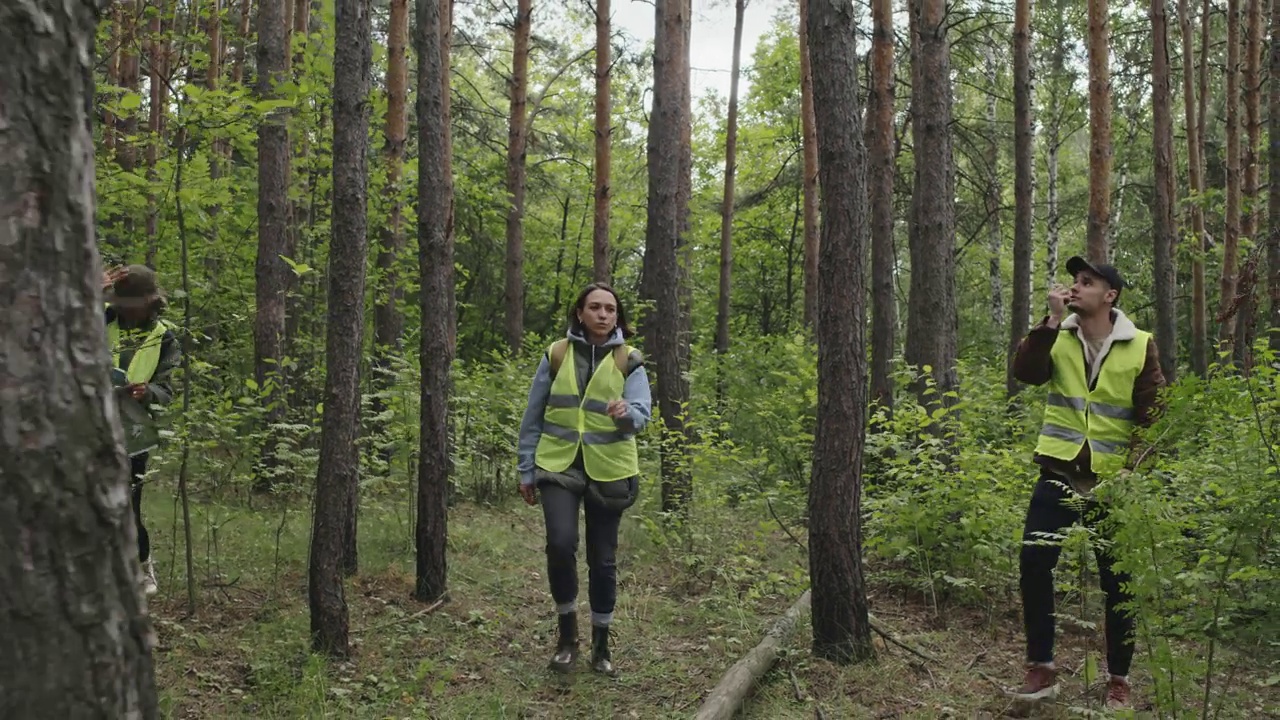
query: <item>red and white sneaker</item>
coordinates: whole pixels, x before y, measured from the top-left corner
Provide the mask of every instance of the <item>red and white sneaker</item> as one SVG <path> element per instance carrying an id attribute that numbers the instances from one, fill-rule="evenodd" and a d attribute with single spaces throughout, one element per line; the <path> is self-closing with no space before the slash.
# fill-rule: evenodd
<path id="1" fill-rule="evenodd" d="M 1131 707 L 1130 700 L 1131 687 L 1128 681 L 1121 677 L 1113 676 L 1108 680 L 1106 699 L 1106 709 L 1111 710 L 1126 709 Z"/>
<path id="2" fill-rule="evenodd" d="M 1037 701 L 1055 698 L 1058 690 L 1055 667 L 1039 664 L 1028 665 L 1022 686 L 1014 694 L 1015 698 L 1025 701 Z"/>

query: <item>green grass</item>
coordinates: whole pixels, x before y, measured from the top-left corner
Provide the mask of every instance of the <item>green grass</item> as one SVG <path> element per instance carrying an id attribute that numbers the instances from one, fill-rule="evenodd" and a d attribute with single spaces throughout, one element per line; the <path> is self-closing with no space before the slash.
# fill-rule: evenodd
<path id="1" fill-rule="evenodd" d="M 306 510 L 254 509 L 215 503 L 192 504 L 198 603 L 196 614 L 187 616 L 180 524 L 166 487 L 152 485 L 144 503 L 162 590 L 150 603 L 158 638 L 156 662 L 163 712 L 173 718 L 688 718 L 731 663 L 752 647 L 803 588 L 806 562 L 801 551 L 775 527 L 743 522 L 726 509 L 719 520 L 700 518 L 690 542 L 672 540 L 643 508 L 624 520 L 619 557 L 619 601 L 615 616 L 615 658 L 622 674 L 617 680 L 595 676 L 585 668 L 566 678 L 545 670 L 556 631 L 544 571 L 542 519 L 538 510 L 513 503 L 497 508 L 463 505 L 450 510 L 449 601 L 433 611 L 413 599 L 414 560 L 409 498 L 365 500 L 359 521 L 361 573 L 347 584 L 354 655 L 346 661 L 331 661 L 309 652 L 306 568 L 310 526 Z M 745 718 L 890 718 L 1001 717 L 1015 710 L 984 674 L 1008 685 L 1020 680 L 1021 629 L 1016 606 L 973 608 L 946 605 L 937 616 L 913 594 L 876 584 L 871 592 L 872 611 L 903 640 L 942 661 L 930 664 L 877 638 L 878 660 L 844 669 L 812 658 L 808 650 L 809 623 L 801 624 L 786 654 L 744 707 Z M 1084 658 L 1101 653 L 1101 633 L 1067 630 L 1060 641 L 1060 664 L 1068 671 L 1063 702 L 1033 717 L 1066 718 L 1085 706 Z M 1235 677 L 1239 701 L 1219 717 L 1264 717 L 1274 706 L 1275 696 L 1246 674 Z M 580 570 L 580 602 L 586 610 L 586 567 Z M 1141 704 L 1143 675 L 1135 670 Z"/>

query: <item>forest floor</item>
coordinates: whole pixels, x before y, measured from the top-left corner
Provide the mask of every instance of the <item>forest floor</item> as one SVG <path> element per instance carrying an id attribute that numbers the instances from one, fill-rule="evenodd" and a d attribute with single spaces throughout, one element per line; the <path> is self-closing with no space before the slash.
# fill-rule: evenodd
<path id="1" fill-rule="evenodd" d="M 697 567 L 697 558 L 671 551 L 647 523 L 630 516 L 624 523 L 619 559 L 619 601 L 615 616 L 615 657 L 621 676 L 613 680 L 591 674 L 583 660 L 577 674 L 557 677 L 545 669 L 555 633 L 544 573 L 541 513 L 514 502 L 498 509 L 464 504 L 450 510 L 449 601 L 433 608 L 413 600 L 414 564 L 410 503 L 365 502 L 359 520 L 361 573 L 347 584 L 353 654 L 348 661 L 328 661 L 309 652 L 306 567 L 310 525 L 306 510 L 256 510 L 214 503 L 192 503 L 192 514 L 198 598 L 197 613 L 188 615 L 179 515 L 170 495 L 152 490 L 144 505 L 162 591 L 149 604 L 157 633 L 156 668 L 163 712 L 171 718 L 689 718 L 728 667 L 757 643 L 773 620 L 800 594 L 783 581 L 775 593 L 718 578 L 744 577 Z M 1029 710 L 1013 706 L 998 685 L 1017 685 L 1021 678 L 1021 626 L 1013 598 L 982 608 L 948 605 L 937 611 L 922 598 L 879 583 L 872 567 L 870 605 L 880 625 L 904 643 L 935 658 L 929 662 L 876 636 L 877 662 L 843 668 L 812 658 L 808 648 L 809 624 L 800 624 L 784 656 L 757 688 L 740 715 L 747 718 L 1069 718 L 1097 709 L 1098 680 L 1088 692 L 1083 674 L 1100 665 L 1101 632 L 1067 628 L 1060 637 L 1058 662 L 1065 672 L 1058 704 Z M 760 564 L 744 574 L 783 579 L 805 566 L 802 553 L 786 536 L 758 526 L 725 530 L 741 534 L 740 547 Z M 1230 673 L 1231 701 L 1216 717 L 1280 718 L 1276 687 L 1238 667 Z M 1141 658 L 1134 672 L 1138 717 L 1153 717 Z M 581 604 L 586 605 L 586 572 L 581 568 Z"/>

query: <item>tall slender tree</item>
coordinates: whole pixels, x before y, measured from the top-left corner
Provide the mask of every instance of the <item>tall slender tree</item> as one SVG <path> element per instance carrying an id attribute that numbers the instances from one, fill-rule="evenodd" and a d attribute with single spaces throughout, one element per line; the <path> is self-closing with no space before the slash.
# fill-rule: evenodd
<path id="1" fill-rule="evenodd" d="M 721 208 L 721 223 L 719 283 L 716 324 L 716 352 L 722 355 L 728 352 L 730 340 L 729 332 L 731 279 L 733 256 L 732 233 L 734 214 L 734 190 L 736 174 L 738 109 L 738 96 L 741 44 L 746 4 L 746 0 L 735 0 L 735 19 L 728 113 L 726 125 L 725 165 L 724 187 Z"/>
<path id="2" fill-rule="evenodd" d="M 1011 397 L 1017 392 L 1019 385 L 1013 375 L 1012 361 L 1018 344 L 1027 331 L 1030 318 L 1030 307 L 1033 233 L 1034 179 L 1031 60 L 1031 0 L 1015 0 L 1013 47 L 1014 93 L 1014 124 L 1015 206 L 1012 289 L 1009 344 L 1006 378 L 1007 395 Z"/>
<path id="3" fill-rule="evenodd" d="M 1111 141 L 1112 107 L 1109 65 L 1110 39 L 1108 2 L 1104 0 L 1088 0 L 1088 42 L 1090 150 L 1089 205 L 1086 242 L 1087 246 L 1086 254 L 1091 262 L 1108 262 L 1110 251 L 1107 243 L 1110 221 L 1111 172 L 1113 151 Z"/>
<path id="4" fill-rule="evenodd" d="M 1244 48 L 1243 91 L 1244 117 L 1244 145 L 1242 151 L 1242 192 L 1243 212 L 1241 220 L 1241 237 L 1252 243 L 1257 243 L 1261 216 L 1259 144 L 1261 133 L 1261 57 L 1263 13 L 1261 0 L 1246 0 L 1246 26 Z M 1235 319 L 1235 363 L 1246 370 L 1251 364 L 1251 354 L 1256 324 L 1256 262 L 1248 265 L 1247 277 L 1241 277 L 1239 293 L 1240 301 Z"/>
<path id="5" fill-rule="evenodd" d="M 531 24 L 532 0 L 517 0 L 514 28 L 507 153 L 506 180 L 507 191 L 505 293 L 504 299 L 507 341 L 512 352 L 519 352 L 522 343 L 524 292 L 523 285 L 524 253 L 523 220 L 526 190 L 527 106 L 529 51 Z"/>
<path id="6" fill-rule="evenodd" d="M 401 181 L 403 170 L 407 137 L 408 41 L 408 0 L 391 0 L 387 39 L 387 62 L 386 81 L 387 103 L 384 146 L 387 180 L 384 193 L 388 208 L 388 221 L 380 231 L 380 243 L 376 259 L 379 281 L 374 314 L 375 384 L 380 390 L 389 387 L 391 380 L 389 355 L 403 349 L 404 318 L 400 305 L 403 301 L 404 291 L 399 268 L 406 245 Z"/>
<path id="7" fill-rule="evenodd" d="M 803 170 L 802 185 L 803 210 L 804 296 L 804 321 L 810 326 L 816 321 L 816 310 L 820 235 L 819 230 L 819 155 L 815 125 L 812 64 L 809 49 L 809 30 L 808 26 L 809 0 L 799 0 L 799 46 L 801 69 L 801 115 Z"/>
<path id="8" fill-rule="evenodd" d="M 1188 176 L 1190 200 L 1187 204 L 1191 222 L 1192 270 L 1191 354 L 1193 372 L 1203 377 L 1207 371 L 1204 301 L 1204 263 L 1201 254 L 1206 233 L 1203 206 L 1200 200 L 1204 190 L 1201 144 L 1198 140 L 1198 121 L 1196 85 L 1194 80 L 1195 56 L 1193 45 L 1194 35 L 1191 11 L 1191 0 L 1178 0 L 1178 9 L 1183 61 L 1182 78 L 1186 134 L 1188 150 Z"/>
<path id="9" fill-rule="evenodd" d="M 866 155 L 863 143 L 859 105 L 855 18 L 850 0 L 811 0 L 808 21 L 813 59 L 824 71 L 814 76 L 814 94 L 822 179 L 822 231 L 816 330 L 818 345 L 818 412 L 809 500 L 813 651 L 816 656 L 838 662 L 865 661 L 873 656 L 861 553 L 860 506 L 862 454 L 865 437 L 864 248 L 867 234 Z"/>
<path id="10" fill-rule="evenodd" d="M 1270 348 L 1273 352 L 1280 353 L 1280 143 L 1270 142 L 1268 151 L 1269 191 L 1268 205 L 1269 219 L 1269 231 L 1267 240 L 1269 313 Z M 1268 135 L 1272 138 L 1280 138 L 1280 12 L 1273 1 L 1270 23 Z"/>
<path id="11" fill-rule="evenodd" d="M 1172 382 L 1176 379 L 1177 366 L 1176 289 L 1176 269 L 1174 257 L 1176 230 L 1174 207 L 1176 192 L 1174 179 L 1172 113 L 1168 43 L 1168 24 L 1164 0 L 1151 0 L 1149 9 L 1152 32 L 1152 67 L 1151 72 L 1153 119 L 1153 164 L 1155 184 L 1151 209 L 1154 227 L 1154 285 L 1156 301 L 1156 317 L 1155 338 L 1160 355 L 1161 368 L 1166 379 Z"/>
<path id="12" fill-rule="evenodd" d="M 891 411 L 894 403 L 892 363 L 896 345 L 897 301 L 894 291 L 896 256 L 894 244 L 894 215 L 895 147 L 894 124 L 895 102 L 894 63 L 895 42 L 892 0 L 873 0 L 871 7 L 873 30 L 871 57 L 871 87 L 868 96 L 866 139 L 868 158 L 867 188 L 870 214 L 872 321 L 870 391 L 872 402 Z"/>
<path id="13" fill-rule="evenodd" d="M 319 466 L 317 477 L 310 558 L 309 595 L 312 642 L 316 650 L 338 658 L 348 655 L 348 614 L 343 584 L 348 538 L 354 541 L 354 497 L 359 484 L 360 364 L 363 353 L 366 255 L 368 98 L 372 81 L 372 53 L 369 0 L 337 0 L 335 7 L 335 30 L 333 100 L 333 235 L 329 246 L 328 321 L 326 336 L 326 380 Z"/>
<path id="14" fill-rule="evenodd" d="M 447 590 L 447 566 L 446 559 L 447 525 L 446 499 L 451 465 L 447 424 L 451 366 L 455 352 L 454 257 L 452 226 L 452 177 L 447 129 L 449 119 L 444 100 L 448 87 L 443 40 L 444 7 L 441 0 L 416 0 L 414 41 L 417 52 L 418 192 L 418 229 L 422 327 L 420 357 L 422 367 L 418 499 L 416 538 L 417 568 L 415 596 L 424 602 L 443 598 Z"/>
<path id="15" fill-rule="evenodd" d="M 1226 22 L 1227 26 L 1227 47 L 1225 111 L 1226 173 L 1226 205 L 1224 211 L 1223 257 L 1219 285 L 1219 318 L 1221 323 L 1218 334 L 1220 351 L 1231 355 L 1235 342 L 1232 310 L 1237 289 L 1237 273 L 1239 244 L 1241 203 L 1240 132 L 1240 56 L 1241 44 L 1239 0 L 1227 0 Z"/>
<path id="16" fill-rule="evenodd" d="M 594 187 L 593 224 L 593 278 L 599 282 L 609 282 L 611 277 L 609 257 L 610 248 L 611 162 L 612 116 L 611 86 L 612 66 L 612 45 L 611 0 L 596 0 L 595 97 L 595 154 L 593 172 Z"/>

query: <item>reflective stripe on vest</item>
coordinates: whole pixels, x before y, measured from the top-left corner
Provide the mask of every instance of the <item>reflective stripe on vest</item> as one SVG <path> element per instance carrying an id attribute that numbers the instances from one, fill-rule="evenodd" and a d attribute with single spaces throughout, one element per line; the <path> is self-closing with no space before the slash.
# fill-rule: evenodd
<path id="1" fill-rule="evenodd" d="M 608 350 L 589 380 L 585 393 L 579 392 L 574 358 L 571 353 L 561 365 L 552 383 L 544 414 L 542 434 L 535 453 L 535 461 L 538 467 L 551 472 L 562 472 L 572 466 L 581 447 L 586 474 L 595 481 L 604 482 L 626 479 L 639 474 L 637 445 L 634 438 L 617 429 L 614 419 L 607 414 L 608 402 L 622 398 L 625 376 L 614 360 L 614 353 Z"/>
<path id="2" fill-rule="evenodd" d="M 142 384 L 149 383 L 159 365 L 164 334 L 169 328 L 168 324 L 161 320 L 157 320 L 155 325 L 142 342 L 135 348 L 126 371 L 127 381 L 131 384 Z M 120 367 L 120 347 L 122 332 L 116 319 L 107 325 L 108 342 L 112 353 L 113 367 Z M 140 333 L 131 333 L 127 330 L 123 333 L 126 338 L 132 335 L 136 337 Z"/>
<path id="3" fill-rule="evenodd" d="M 1100 476 L 1123 469 L 1136 417 L 1132 399 L 1134 385 L 1145 363 L 1150 333 L 1138 331 L 1134 340 L 1114 342 L 1105 357 L 1094 388 L 1089 390 L 1088 371 L 1081 342 L 1073 335 L 1059 338 L 1051 350 L 1053 373 L 1048 386 L 1044 419 L 1035 452 L 1045 456 L 1070 461 L 1077 458 L 1086 440 L 1090 445 L 1091 469 Z"/>

